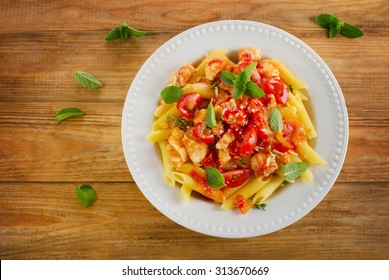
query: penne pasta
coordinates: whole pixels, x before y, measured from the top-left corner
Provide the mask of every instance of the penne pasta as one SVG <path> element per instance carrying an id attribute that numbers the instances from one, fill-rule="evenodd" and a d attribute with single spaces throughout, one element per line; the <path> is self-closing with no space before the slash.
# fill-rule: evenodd
<path id="1" fill-rule="evenodd" d="M 192 192 L 192 188 L 191 188 L 188 186 L 184 184 L 183 184 L 180 189 L 181 191 L 182 196 L 186 202 L 188 202 L 190 198 Z"/>
<path id="2" fill-rule="evenodd" d="M 307 141 L 304 141 L 298 145 L 297 150 L 301 158 L 305 159 L 308 163 L 316 165 L 325 165 L 326 163 L 326 161 L 309 145 Z"/>
<path id="3" fill-rule="evenodd" d="M 303 89 L 308 87 L 308 85 L 304 82 L 300 80 L 297 76 L 290 71 L 288 67 L 287 67 L 278 60 L 276 59 L 272 59 L 267 61 L 269 62 L 279 69 L 281 79 L 285 81 L 288 85 L 291 85 L 293 89 Z"/>
<path id="4" fill-rule="evenodd" d="M 168 117 L 169 115 L 175 117 L 179 116 L 180 114 L 180 113 L 176 107 L 177 106 L 174 106 L 171 108 L 158 118 L 153 122 L 152 126 L 152 130 L 157 130 L 164 129 L 168 128 L 168 123 L 167 125 Z"/>
<path id="5" fill-rule="evenodd" d="M 156 130 L 152 131 L 147 135 L 147 139 L 148 141 L 153 143 L 162 141 L 167 139 L 171 133 L 173 129 L 163 129 L 161 130 Z"/>
<path id="6" fill-rule="evenodd" d="M 168 156 L 169 158 L 168 152 L 169 154 L 167 147 L 167 141 L 160 141 L 158 143 L 161 153 L 162 161 L 163 165 L 164 177 L 166 183 L 171 186 L 175 186 L 175 180 L 173 176 L 172 175 L 173 170 L 174 170 L 170 165 L 168 161 Z"/>
<path id="7" fill-rule="evenodd" d="M 164 114 L 174 106 L 173 104 L 168 104 L 162 103 L 164 104 L 161 104 L 156 108 L 154 112 L 154 116 L 158 118 L 160 117 Z"/>
<path id="8" fill-rule="evenodd" d="M 274 175 L 270 181 L 256 193 L 252 200 L 252 204 L 261 203 L 265 202 L 274 192 L 278 187 L 280 187 L 284 180 L 282 177 L 275 175 Z"/>
<path id="9" fill-rule="evenodd" d="M 214 96 L 214 92 L 212 89 L 210 84 L 204 83 L 191 83 L 193 84 L 188 84 L 183 87 L 184 92 L 185 94 L 193 92 L 199 93 L 201 97 L 206 99 L 210 99 Z"/>

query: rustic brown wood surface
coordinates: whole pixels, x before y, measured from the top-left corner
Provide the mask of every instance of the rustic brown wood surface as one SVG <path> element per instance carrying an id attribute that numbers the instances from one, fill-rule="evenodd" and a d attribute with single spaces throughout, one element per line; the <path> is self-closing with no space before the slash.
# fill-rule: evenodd
<path id="1" fill-rule="evenodd" d="M 1 0 L 0 6 L 0 259 L 389 259 L 389 113 L 389 95 L 387 91 L 389 79 L 389 26 L 387 18 L 389 5 L 387 0 L 359 1 L 250 1 L 171 1 L 72 1 L 13 1 Z M 321 203 L 303 219 L 276 233 L 254 238 L 230 240 L 206 236 L 189 230 L 169 220 L 151 205 L 136 186 L 126 165 L 121 144 L 121 114 L 128 88 L 141 65 L 164 42 L 183 31 L 199 24 L 222 19 L 241 19 L 262 22 L 281 28 L 303 40 L 321 56 L 333 71 L 342 89 L 348 108 L 350 127 L 349 148 L 343 168 L 333 188 Z M 322 13 L 331 13 L 364 29 L 365 36 L 352 40 L 341 37 L 330 40 L 322 29 L 313 22 L 313 17 Z M 111 29 L 124 21 L 134 28 L 150 31 L 147 36 L 126 41 L 105 42 L 104 37 Z M 72 76 L 75 70 L 91 71 L 106 84 L 101 90 L 85 89 L 75 83 Z M 74 185 L 89 182 L 97 192 L 98 198 L 92 207 L 83 208 L 74 194 Z M 72 119 L 55 126 L 54 117 L 56 111 L 66 107 L 80 107 L 87 113 L 84 117 Z"/>

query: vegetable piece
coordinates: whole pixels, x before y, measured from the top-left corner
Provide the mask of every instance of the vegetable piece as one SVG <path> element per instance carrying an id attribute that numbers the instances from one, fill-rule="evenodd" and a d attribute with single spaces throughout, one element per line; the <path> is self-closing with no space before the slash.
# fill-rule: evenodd
<path id="1" fill-rule="evenodd" d="M 217 126 L 217 124 L 215 116 L 214 107 L 213 108 L 212 102 L 210 102 L 207 108 L 206 115 L 206 125 L 211 128 Z"/>
<path id="2" fill-rule="evenodd" d="M 309 166 L 309 164 L 304 162 L 290 162 L 285 165 L 284 166 L 282 170 L 283 174 L 285 180 L 289 182 L 294 182 L 294 180 L 307 170 Z"/>
<path id="3" fill-rule="evenodd" d="M 84 207 L 88 207 L 89 206 L 95 201 L 96 197 L 96 193 L 94 189 L 88 184 L 83 184 L 79 186 L 77 186 L 75 187 L 75 191 L 77 196 Z"/>
<path id="4" fill-rule="evenodd" d="M 240 152 L 241 156 L 250 156 L 254 150 L 255 146 L 256 147 L 258 140 L 257 130 L 253 125 L 249 125 L 244 131 L 243 136 L 243 140 L 241 145 L 240 146 Z"/>
<path id="5" fill-rule="evenodd" d="M 175 86 L 167 86 L 162 90 L 160 94 L 162 99 L 164 100 L 166 104 L 171 104 L 176 102 L 181 98 L 183 94 L 183 90 L 181 87 Z"/>
<path id="6" fill-rule="evenodd" d="M 265 207 L 266 209 L 267 204 L 263 203 L 255 203 L 253 206 L 258 209 L 265 211 Z"/>
<path id="7" fill-rule="evenodd" d="M 355 26 L 345 22 L 341 22 L 338 17 L 328 14 L 322 14 L 320 15 L 315 17 L 315 22 L 320 26 L 323 28 L 327 29 L 329 33 L 329 37 L 332 38 L 336 37 L 339 33 L 348 38 L 356 38 L 360 37 L 364 35 L 364 32 L 359 28 Z"/>
<path id="8" fill-rule="evenodd" d="M 193 129 L 193 136 L 197 139 L 205 143 L 209 144 L 214 143 L 214 135 L 213 135 L 211 130 L 207 128 L 205 121 L 201 121 L 196 124 Z"/>
<path id="9" fill-rule="evenodd" d="M 289 91 L 288 86 L 281 80 L 277 78 L 272 77 L 265 83 L 264 88 L 264 90 L 266 94 L 273 94 L 275 97 L 277 103 L 280 104 L 284 104 L 286 103 L 288 99 Z"/>
<path id="10" fill-rule="evenodd" d="M 234 188 L 239 186 L 243 184 L 250 176 L 251 170 L 249 169 L 238 169 L 230 171 L 224 172 L 223 171 L 222 175 L 224 178 L 226 187 L 230 188 Z"/>
<path id="11" fill-rule="evenodd" d="M 202 104 L 202 100 L 201 96 L 197 93 L 190 93 L 181 97 L 178 101 L 176 105 L 177 108 L 180 112 L 185 118 L 189 119 L 193 118 L 196 111 L 200 108 Z"/>
<path id="12" fill-rule="evenodd" d="M 219 170 L 213 167 L 209 167 L 205 169 L 206 173 L 206 178 L 209 184 L 212 188 L 220 188 L 224 186 L 225 186 L 225 182 L 224 178 L 220 172 L 219 171 Z"/>
<path id="13" fill-rule="evenodd" d="M 280 112 L 277 108 L 274 108 L 271 113 L 270 118 L 270 127 L 271 127 L 273 131 L 277 132 L 281 132 L 283 129 L 283 125 L 282 116 Z"/>
<path id="14" fill-rule="evenodd" d="M 88 88 L 92 88 L 96 89 L 102 87 L 102 82 L 96 78 L 96 77 L 89 73 L 81 71 L 76 71 L 74 75 L 75 80 L 81 85 Z"/>
<path id="15" fill-rule="evenodd" d="M 56 112 L 55 121 L 56 119 L 56 124 L 58 124 L 62 121 L 68 118 L 76 116 L 81 116 L 85 114 L 81 109 L 75 108 L 64 108 L 66 109 L 62 109 Z"/>

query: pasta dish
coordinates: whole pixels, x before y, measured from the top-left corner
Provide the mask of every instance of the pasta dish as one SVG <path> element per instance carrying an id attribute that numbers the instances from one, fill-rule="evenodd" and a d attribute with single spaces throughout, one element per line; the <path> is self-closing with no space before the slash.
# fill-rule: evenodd
<path id="1" fill-rule="evenodd" d="M 309 141 L 317 136 L 315 128 L 304 104 L 309 99 L 303 91 L 308 86 L 293 74 L 286 66 L 276 59 L 263 59 L 260 50 L 247 47 L 237 51 L 237 55 L 227 56 L 227 49 L 216 49 L 208 54 L 198 63 L 187 63 L 171 75 L 169 83 L 161 92 L 161 99 L 154 112 L 155 119 L 151 131 L 147 137 L 150 142 L 157 143 L 161 153 L 165 181 L 168 185 L 180 187 L 183 198 L 187 201 L 193 195 L 197 194 L 222 205 L 223 209 L 239 209 L 243 214 L 252 208 L 264 209 L 266 200 L 281 186 L 286 182 L 292 183 L 299 178 L 306 182 L 311 182 L 314 177 L 308 166 L 326 164 L 325 160 L 310 146 Z"/>

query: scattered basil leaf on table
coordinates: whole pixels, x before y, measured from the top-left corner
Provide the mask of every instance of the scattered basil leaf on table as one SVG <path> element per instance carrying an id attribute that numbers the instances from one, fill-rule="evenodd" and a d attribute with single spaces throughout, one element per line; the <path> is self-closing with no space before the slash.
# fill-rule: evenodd
<path id="1" fill-rule="evenodd" d="M 225 181 L 224 178 L 217 168 L 209 167 L 205 169 L 206 173 L 206 178 L 209 184 L 212 188 L 220 188 L 224 186 L 225 185 Z"/>
<path id="2" fill-rule="evenodd" d="M 77 116 L 81 116 L 85 114 L 81 109 L 75 108 L 64 108 L 66 109 L 62 109 L 56 112 L 55 121 L 56 119 L 56 124 L 57 124 L 66 119 L 72 117 Z"/>
<path id="3" fill-rule="evenodd" d="M 273 131 L 277 132 L 281 132 L 283 129 L 283 125 L 282 116 L 280 112 L 277 108 L 274 108 L 271 113 L 270 118 L 270 126 Z"/>
<path id="4" fill-rule="evenodd" d="M 75 191 L 77 196 L 84 207 L 88 207 L 89 206 L 95 201 L 96 197 L 96 193 L 94 189 L 88 184 L 83 184 L 79 186 L 77 186 L 75 187 Z"/>
<path id="5" fill-rule="evenodd" d="M 116 27 L 106 35 L 105 40 L 108 41 L 113 41 L 119 39 L 126 40 L 130 37 L 140 37 L 144 36 L 148 33 L 144 31 L 140 31 L 130 27 L 128 25 L 125 21 L 124 23 L 123 23 Z"/>
<path id="6" fill-rule="evenodd" d="M 181 87 L 175 86 L 166 86 L 161 92 L 161 97 L 165 102 L 167 104 L 171 104 L 176 102 L 181 98 L 183 94 L 183 90 Z"/>
<path id="7" fill-rule="evenodd" d="M 319 26 L 328 30 L 330 38 L 334 38 L 338 35 L 340 34 L 348 38 L 356 38 L 360 37 L 364 35 L 363 31 L 359 28 L 346 22 L 341 22 L 338 17 L 328 14 L 322 14 L 315 17 L 315 21 Z"/>
<path id="8" fill-rule="evenodd" d="M 308 169 L 309 165 L 308 163 L 302 162 L 290 162 L 286 164 L 285 164 L 282 170 L 284 177 L 285 180 L 289 182 L 292 182 L 303 173 Z"/>
<path id="9" fill-rule="evenodd" d="M 96 77 L 89 73 L 81 71 L 76 71 L 74 75 L 75 80 L 81 85 L 88 88 L 94 88 L 96 89 L 102 87 L 102 82 L 96 78 Z"/>

